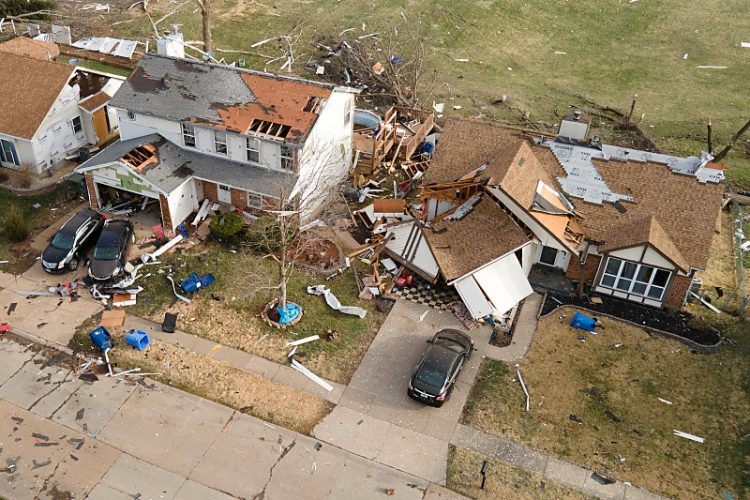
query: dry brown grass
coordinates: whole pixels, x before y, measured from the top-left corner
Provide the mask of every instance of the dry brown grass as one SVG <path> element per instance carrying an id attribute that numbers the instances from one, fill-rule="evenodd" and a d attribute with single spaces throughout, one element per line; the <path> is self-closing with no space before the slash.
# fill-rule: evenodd
<path id="1" fill-rule="evenodd" d="M 330 412 L 333 405 L 320 398 L 260 376 L 237 369 L 224 362 L 213 360 L 171 345 L 155 341 L 143 352 L 129 348 L 121 341 L 123 347 L 112 351 L 111 360 L 121 368 L 140 367 L 143 372 L 160 372 L 162 376 L 156 377 L 186 391 L 231 407 L 270 422 L 308 435 L 316 424 Z"/>
<path id="2" fill-rule="evenodd" d="M 585 343 L 577 339 L 584 332 L 570 328 L 567 324 L 575 309 L 566 307 L 541 320 L 531 350 L 520 366 L 531 395 L 532 409 L 523 413 L 524 397 L 512 370 L 499 362 L 485 362 L 465 410 L 465 420 L 488 432 L 526 443 L 537 449 L 560 455 L 571 461 L 655 492 L 682 498 L 714 497 L 724 490 L 731 490 L 742 482 L 744 445 L 742 435 L 747 433 L 750 403 L 743 389 L 747 364 L 743 350 L 727 348 L 714 355 L 694 354 L 683 344 L 647 333 L 627 324 L 608 319 L 598 335 L 585 334 Z M 705 445 L 674 436 L 673 428 L 705 437 Z M 579 425 L 569 419 L 572 413 L 584 422 Z M 661 403 L 658 397 L 671 401 L 672 405 Z M 740 325 L 733 337 L 746 327 Z"/>
<path id="3" fill-rule="evenodd" d="M 726 291 L 735 290 L 737 286 L 736 273 L 736 259 L 733 245 L 732 228 L 732 216 L 731 212 L 721 212 L 721 233 L 715 234 L 709 255 L 709 259 L 706 270 L 696 274 L 702 279 L 707 292 L 712 292 L 712 287 L 716 286 L 723 287 Z"/>
<path id="4" fill-rule="evenodd" d="M 447 487 L 469 497 L 481 499 L 511 499 L 518 500 L 555 499 L 569 500 L 593 498 L 545 479 L 539 474 L 516 468 L 498 460 L 488 459 L 489 464 L 484 491 L 480 489 L 481 479 L 479 472 L 485 459 L 483 455 L 463 448 L 451 447 L 448 463 L 447 480 Z"/>

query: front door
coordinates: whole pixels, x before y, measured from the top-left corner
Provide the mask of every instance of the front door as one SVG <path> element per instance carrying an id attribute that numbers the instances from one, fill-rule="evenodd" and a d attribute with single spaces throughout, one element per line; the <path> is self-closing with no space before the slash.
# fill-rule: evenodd
<path id="1" fill-rule="evenodd" d="M 229 186 L 218 184 L 218 200 L 220 203 L 231 204 L 232 200 L 231 199 L 231 191 Z"/>

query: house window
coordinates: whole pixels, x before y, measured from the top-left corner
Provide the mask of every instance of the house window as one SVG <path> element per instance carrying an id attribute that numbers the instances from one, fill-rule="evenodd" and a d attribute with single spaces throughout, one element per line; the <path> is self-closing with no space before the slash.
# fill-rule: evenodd
<path id="1" fill-rule="evenodd" d="M 254 163 L 260 163 L 260 145 L 258 139 L 248 137 L 246 139 L 246 143 L 247 161 Z"/>
<path id="2" fill-rule="evenodd" d="M 286 144 L 281 144 L 280 148 L 281 168 L 287 170 L 294 170 L 294 149 Z"/>
<path id="3" fill-rule="evenodd" d="M 217 153 L 227 155 L 227 137 L 226 132 L 220 131 L 214 131 L 214 140 L 215 152 Z"/>
<path id="4" fill-rule="evenodd" d="M 181 126 L 182 128 L 183 144 L 188 147 L 195 147 L 196 143 L 195 130 L 193 126 L 189 124 L 182 123 Z"/>
<path id="5" fill-rule="evenodd" d="M 71 124 L 74 132 L 76 134 L 80 133 L 82 130 L 82 124 L 80 116 L 76 116 L 71 120 Z"/>
<path id="6" fill-rule="evenodd" d="M 263 205 L 263 196 L 248 192 L 247 206 L 251 208 L 261 209 Z"/>
<path id="7" fill-rule="evenodd" d="M 0 161 L 7 163 L 13 164 L 19 166 L 20 164 L 17 153 L 14 143 L 6 140 L 0 139 Z"/>
<path id="8" fill-rule="evenodd" d="M 556 261 L 558 250 L 554 248 L 546 246 L 543 246 L 539 261 L 540 263 L 551 266 L 554 266 Z"/>
<path id="9" fill-rule="evenodd" d="M 660 301 L 664 294 L 671 272 L 642 264 L 625 261 L 609 257 L 600 282 L 602 286 Z"/>

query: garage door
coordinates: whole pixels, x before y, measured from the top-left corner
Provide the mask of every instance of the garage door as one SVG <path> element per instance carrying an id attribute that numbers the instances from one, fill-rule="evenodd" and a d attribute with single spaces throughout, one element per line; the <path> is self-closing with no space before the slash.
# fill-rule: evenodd
<path id="1" fill-rule="evenodd" d="M 532 288 L 515 255 L 511 254 L 496 262 L 454 283 L 454 285 L 470 313 L 476 320 L 491 314 L 501 315 L 512 309 L 515 305 L 533 292 Z"/>

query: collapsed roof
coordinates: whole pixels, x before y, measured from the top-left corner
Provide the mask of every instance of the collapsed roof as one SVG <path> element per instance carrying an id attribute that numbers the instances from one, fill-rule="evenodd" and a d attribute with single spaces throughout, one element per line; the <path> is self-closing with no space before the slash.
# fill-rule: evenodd
<path id="1" fill-rule="evenodd" d="M 705 158 L 679 158 L 619 148 L 620 155 L 591 155 L 588 161 L 595 174 L 591 184 L 584 184 L 585 176 L 570 175 L 571 170 L 548 139 L 541 140 L 530 132 L 463 119 L 450 119 L 446 124 L 432 165 L 425 175 L 425 188 L 435 183 L 448 185 L 469 174 L 474 176 L 494 198 L 504 197 L 534 218 L 561 242 L 576 254 L 581 238 L 601 243 L 601 249 L 606 251 L 648 242 L 682 269 L 705 269 L 717 219 L 720 212 L 723 192 L 721 171 Z M 581 158 L 580 148 L 602 151 L 616 151 L 613 146 L 567 145 Z M 591 191 L 576 192 L 575 184 L 582 184 Z M 484 168 L 473 174 L 481 164 Z"/>
<path id="2" fill-rule="evenodd" d="M 112 100 L 110 105 L 131 111 L 163 117 L 171 120 L 191 122 L 242 134 L 263 134 L 279 140 L 303 142 L 317 119 L 317 111 L 322 101 L 330 97 L 333 86 L 304 80 L 251 71 L 235 67 L 177 59 L 146 53 Z"/>

